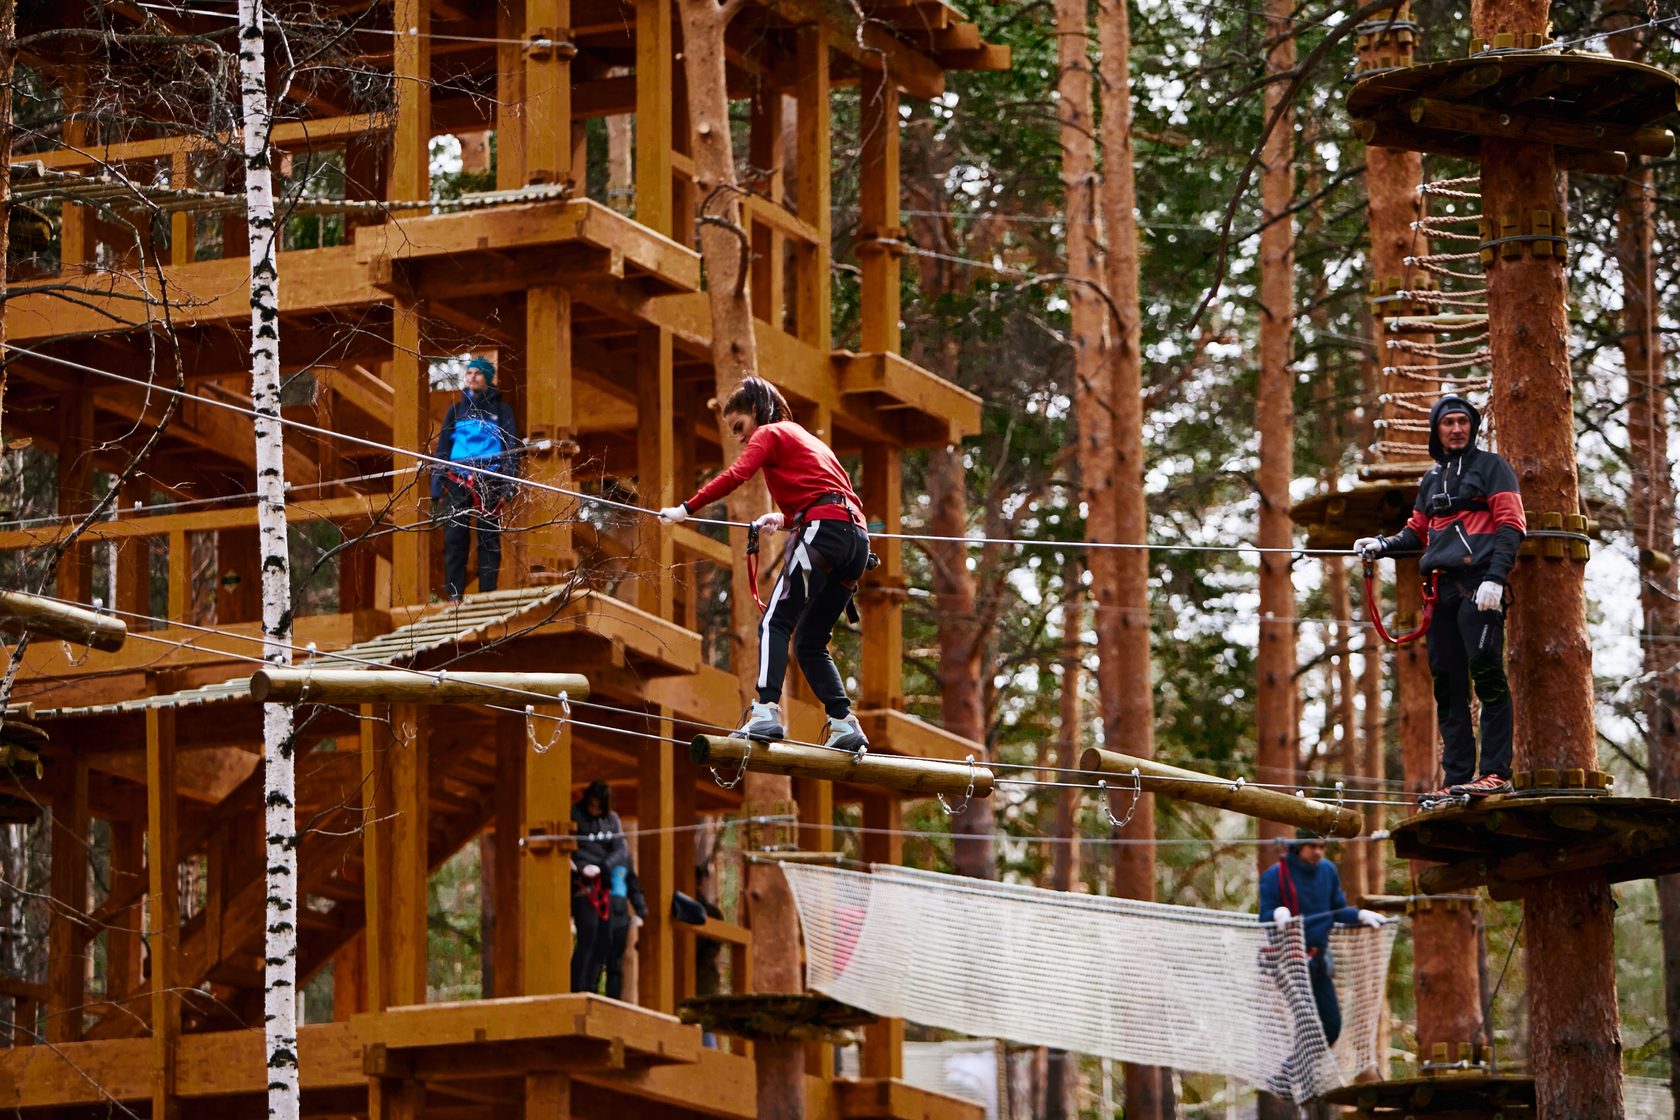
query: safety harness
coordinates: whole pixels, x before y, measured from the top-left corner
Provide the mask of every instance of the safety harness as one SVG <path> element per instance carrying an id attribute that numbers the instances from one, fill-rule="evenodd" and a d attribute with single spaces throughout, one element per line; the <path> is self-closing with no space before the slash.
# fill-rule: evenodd
<path id="1" fill-rule="evenodd" d="M 1278 863 L 1280 896 L 1283 904 L 1293 915 L 1301 915 L 1298 892 L 1288 868 L 1287 859 L 1280 857 Z M 1319 955 L 1319 948 L 1308 946 L 1307 955 L 1310 959 Z"/>
<path id="2" fill-rule="evenodd" d="M 810 511 L 824 505 L 841 505 L 846 508 L 850 522 L 868 532 L 845 497 L 837 492 L 824 494 L 796 515 L 788 531 L 795 538 L 804 530 Z M 754 600 L 762 614 L 768 609 L 757 591 L 760 561 L 760 529 L 756 522 L 748 526 L 747 559 L 747 570 Z M 855 579 L 837 581 L 849 592 L 845 610 L 848 621 L 857 625 L 860 620 L 855 597 L 860 582 Z M 808 555 L 813 566 L 827 575 L 832 573 L 833 567 L 830 561 L 817 550 L 808 549 Z M 785 577 L 792 555 L 792 547 L 784 549 L 778 580 Z M 871 571 L 880 565 L 880 558 L 871 550 L 867 556 L 864 571 Z"/>
<path id="3" fill-rule="evenodd" d="M 1378 636 L 1384 641 L 1393 645 L 1404 645 L 1415 641 L 1427 633 L 1438 597 L 1438 572 L 1432 570 L 1421 586 L 1422 608 L 1419 625 L 1409 632 L 1397 637 L 1390 635 L 1382 620 L 1378 596 L 1374 588 L 1374 560 L 1364 560 L 1363 567 L 1366 603 L 1369 617 Z"/>
<path id="4" fill-rule="evenodd" d="M 461 487 L 469 496 L 476 511 L 483 516 L 494 519 L 500 519 L 506 504 L 506 493 L 497 493 L 493 504 L 487 508 L 477 472 L 466 474 L 450 469 L 445 469 L 445 480 Z"/>

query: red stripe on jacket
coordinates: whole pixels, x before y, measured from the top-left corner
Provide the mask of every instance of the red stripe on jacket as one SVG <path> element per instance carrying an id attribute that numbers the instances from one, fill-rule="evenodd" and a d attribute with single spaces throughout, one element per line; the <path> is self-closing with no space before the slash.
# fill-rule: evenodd
<path id="1" fill-rule="evenodd" d="M 863 521 L 860 502 L 842 465 L 829 447 L 797 423 L 782 421 L 758 426 L 735 462 L 699 488 L 684 504 L 692 511 L 722 499 L 762 469 L 770 496 L 790 523 L 803 512 L 809 520 L 834 519 Z M 839 494 L 848 505 L 832 504 L 812 507 L 819 499 L 832 494 Z"/>
<path id="2" fill-rule="evenodd" d="M 1457 521 L 1468 535 L 1487 535 L 1495 533 L 1500 527 L 1510 527 L 1526 535 L 1526 519 L 1519 494 L 1504 491 L 1488 498 L 1489 510 L 1470 510 L 1444 517 L 1431 517 L 1414 508 L 1407 525 L 1427 544 L 1430 532 L 1438 532 Z"/>

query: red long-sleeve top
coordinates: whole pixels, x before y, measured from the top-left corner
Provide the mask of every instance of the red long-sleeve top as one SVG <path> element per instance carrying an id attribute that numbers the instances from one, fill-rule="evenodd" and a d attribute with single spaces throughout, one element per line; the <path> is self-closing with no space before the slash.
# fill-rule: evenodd
<path id="1" fill-rule="evenodd" d="M 846 519 L 863 526 L 862 505 L 834 451 L 800 425 L 789 420 L 758 425 L 735 462 L 699 488 L 684 504 L 691 512 L 724 498 L 762 469 L 771 498 L 782 511 L 790 526 L 802 513 L 807 520 Z M 827 495 L 839 495 L 843 503 L 815 504 Z"/>

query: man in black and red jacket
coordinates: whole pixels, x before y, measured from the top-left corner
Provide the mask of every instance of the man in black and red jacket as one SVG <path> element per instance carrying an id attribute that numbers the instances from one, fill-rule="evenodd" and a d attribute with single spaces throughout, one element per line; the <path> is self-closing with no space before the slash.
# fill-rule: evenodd
<path id="1" fill-rule="evenodd" d="M 1422 479 L 1413 513 L 1406 526 L 1396 535 L 1356 540 L 1353 550 L 1366 560 L 1390 553 L 1423 550 L 1420 564 L 1426 585 L 1433 580 L 1438 598 L 1426 638 L 1443 747 L 1444 786 L 1423 796 L 1425 802 L 1455 795 L 1481 796 L 1509 791 L 1512 753 L 1512 707 L 1503 658 L 1504 604 L 1508 579 L 1527 526 L 1515 471 L 1496 453 L 1475 447 L 1481 416 L 1464 398 L 1448 394 L 1431 409 L 1429 451 L 1437 463 Z M 1481 758 L 1478 776 L 1470 707 L 1472 681 L 1481 706 Z"/>

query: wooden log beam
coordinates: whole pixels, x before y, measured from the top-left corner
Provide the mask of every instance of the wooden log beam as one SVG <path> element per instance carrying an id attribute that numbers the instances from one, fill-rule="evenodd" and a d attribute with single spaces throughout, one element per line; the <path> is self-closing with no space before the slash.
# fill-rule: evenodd
<path id="1" fill-rule="evenodd" d="M 1485 137 L 1522 140 L 1574 148 L 1621 151 L 1661 158 L 1667 156 L 1674 148 L 1674 134 L 1666 128 L 1632 126 L 1602 122 L 1585 123 L 1423 98 L 1418 98 L 1407 107 L 1407 116 L 1416 125 Z"/>
<path id="2" fill-rule="evenodd" d="M 111 653 L 122 648 L 127 635 L 127 626 L 119 619 L 77 606 L 19 592 L 0 591 L 0 624 L 9 623 L 33 634 L 63 639 Z"/>
<path id="3" fill-rule="evenodd" d="M 1310 829 L 1325 836 L 1348 838 L 1360 836 L 1364 828 L 1364 817 L 1358 811 L 1312 799 L 1220 779 L 1210 775 L 1097 748 L 1088 748 L 1082 753 L 1080 766 L 1084 771 L 1129 777 L 1135 769 L 1151 793 L 1234 811 L 1254 817 Z"/>
<path id="4" fill-rule="evenodd" d="M 696 764 L 740 767 L 761 772 L 878 786 L 910 793 L 990 797 L 996 780 L 990 767 L 969 763 L 868 754 L 861 757 L 821 747 L 781 742 L 769 743 L 740 739 L 700 735 L 693 739 L 689 755 Z"/>
<path id="5" fill-rule="evenodd" d="M 251 677 L 251 697 L 260 702 L 343 704 L 378 703 L 426 704 L 518 704 L 525 699 L 587 699 L 590 684 L 583 675 L 563 673 L 477 672 L 434 674 L 402 670 L 354 669 L 275 669 L 260 670 Z"/>

